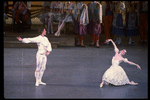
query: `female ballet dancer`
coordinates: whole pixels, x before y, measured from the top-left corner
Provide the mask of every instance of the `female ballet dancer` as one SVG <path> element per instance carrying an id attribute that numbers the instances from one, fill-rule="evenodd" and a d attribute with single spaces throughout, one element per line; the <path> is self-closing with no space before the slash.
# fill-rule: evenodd
<path id="1" fill-rule="evenodd" d="M 36 37 L 30 38 L 24 38 L 22 39 L 21 37 L 17 37 L 18 40 L 23 42 L 24 43 L 37 43 L 38 47 L 38 50 L 36 56 L 36 68 L 35 75 L 36 81 L 35 86 L 39 86 L 39 84 L 45 85 L 47 84 L 41 81 L 42 79 L 42 77 L 46 68 L 47 57 L 50 53 L 52 50 L 51 44 L 48 39 L 46 36 L 45 38 L 46 32 L 45 28 L 42 32 L 42 34 Z"/>
<path id="2" fill-rule="evenodd" d="M 109 39 L 105 41 L 107 42 L 111 41 L 114 47 L 115 55 L 116 56 L 113 56 L 112 60 L 112 64 L 109 69 L 106 70 L 102 78 L 102 83 L 101 81 L 100 87 L 103 87 L 104 82 L 105 84 L 109 84 L 109 83 L 117 86 L 122 85 L 128 84 L 133 85 L 138 85 L 138 83 L 136 83 L 133 81 L 130 82 L 125 72 L 121 66 L 118 65 L 123 61 L 126 63 L 130 63 L 129 64 L 137 66 L 137 69 L 138 67 L 141 71 L 141 69 L 139 65 L 127 60 L 127 58 L 124 58 L 121 56 L 125 55 L 126 51 L 125 49 L 124 49 L 120 51 L 119 50 L 116 46 L 116 45 L 113 41 L 112 39 Z"/>

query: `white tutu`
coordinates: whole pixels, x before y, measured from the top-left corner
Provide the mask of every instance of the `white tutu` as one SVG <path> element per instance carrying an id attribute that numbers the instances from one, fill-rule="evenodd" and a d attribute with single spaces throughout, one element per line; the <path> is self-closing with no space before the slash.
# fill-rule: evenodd
<path id="1" fill-rule="evenodd" d="M 129 80 L 125 72 L 121 66 L 119 66 L 119 62 L 120 64 L 119 60 L 114 60 L 114 57 L 112 60 L 112 66 L 108 69 L 106 70 L 102 78 L 103 81 L 104 79 L 104 83 L 107 84 L 109 83 L 115 85 L 124 85 L 129 83 Z"/>

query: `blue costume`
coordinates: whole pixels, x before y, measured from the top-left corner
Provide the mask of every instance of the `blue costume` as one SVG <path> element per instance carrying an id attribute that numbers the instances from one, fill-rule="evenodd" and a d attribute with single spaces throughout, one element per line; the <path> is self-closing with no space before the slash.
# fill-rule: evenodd
<path id="1" fill-rule="evenodd" d="M 138 23 L 137 12 L 133 11 L 135 12 L 128 12 L 127 15 L 126 19 L 127 17 L 126 26 L 126 33 L 125 33 L 127 37 L 134 36 L 140 35 L 139 34 L 138 27 Z"/>
<path id="2" fill-rule="evenodd" d="M 114 15 L 113 14 L 112 28 L 112 34 L 118 35 L 117 36 L 117 38 L 115 42 L 116 43 L 120 44 L 121 42 L 121 36 L 124 35 L 124 30 L 123 19 L 122 12 L 125 8 L 125 6 L 122 2 L 118 1 L 115 3 L 115 12 L 113 13 Z"/>

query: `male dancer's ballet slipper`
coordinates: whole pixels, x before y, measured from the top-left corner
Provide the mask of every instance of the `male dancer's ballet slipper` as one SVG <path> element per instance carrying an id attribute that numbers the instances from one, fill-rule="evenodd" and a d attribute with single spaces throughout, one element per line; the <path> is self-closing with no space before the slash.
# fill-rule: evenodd
<path id="1" fill-rule="evenodd" d="M 39 82 L 37 82 L 36 81 L 35 86 L 39 86 Z"/>
<path id="2" fill-rule="evenodd" d="M 39 82 L 39 84 L 45 85 L 47 84 L 43 82 Z"/>

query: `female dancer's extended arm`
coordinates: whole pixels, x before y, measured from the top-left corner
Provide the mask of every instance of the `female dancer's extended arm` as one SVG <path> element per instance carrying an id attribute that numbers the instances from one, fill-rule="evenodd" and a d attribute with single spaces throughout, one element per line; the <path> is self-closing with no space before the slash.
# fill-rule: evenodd
<path id="1" fill-rule="evenodd" d="M 129 64 L 137 66 L 137 68 L 139 68 L 141 70 L 140 66 L 137 64 L 127 60 L 126 58 L 123 58 L 123 61 Z"/>
<path id="2" fill-rule="evenodd" d="M 115 52 L 118 54 L 119 50 L 116 45 L 112 39 L 107 39 L 106 42 L 107 42 L 111 41 L 114 47 Z"/>

